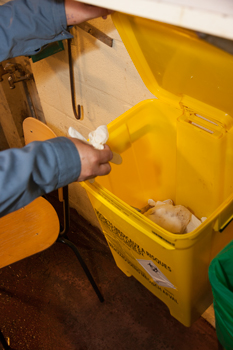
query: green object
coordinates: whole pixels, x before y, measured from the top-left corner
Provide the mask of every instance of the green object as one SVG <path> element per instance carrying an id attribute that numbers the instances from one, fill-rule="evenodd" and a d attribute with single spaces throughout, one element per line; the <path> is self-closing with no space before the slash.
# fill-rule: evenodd
<path id="1" fill-rule="evenodd" d="M 227 350 L 233 350 L 233 241 L 231 241 L 212 261 L 209 267 L 209 278 L 211 285 L 214 299 L 213 304 L 215 313 L 216 325 L 216 331 L 218 339 L 222 346 Z"/>
<path id="2" fill-rule="evenodd" d="M 64 47 L 62 41 L 58 41 L 47 45 L 43 48 L 42 49 L 38 54 L 31 56 L 33 63 L 34 63 L 52 55 L 64 50 Z"/>

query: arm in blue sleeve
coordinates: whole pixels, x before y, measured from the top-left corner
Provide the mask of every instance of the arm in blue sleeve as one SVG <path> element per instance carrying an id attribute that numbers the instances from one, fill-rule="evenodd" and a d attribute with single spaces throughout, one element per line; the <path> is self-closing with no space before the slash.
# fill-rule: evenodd
<path id="1" fill-rule="evenodd" d="M 6 4 L 0 6 L 0 62 L 9 58 L 15 57 L 23 55 L 28 56 L 34 55 L 39 52 L 42 47 L 52 42 L 71 38 L 73 37 L 67 30 L 66 14 L 65 13 L 64 0 L 15 0 L 7 2 Z"/>
<path id="2" fill-rule="evenodd" d="M 74 144 L 67 138 L 61 136 L 56 138 L 42 142 L 33 142 L 20 149 L 10 149 L 0 152 L 0 217 L 1 217 L 26 205 L 36 198 L 77 180 L 80 174 L 81 168 L 81 164 L 79 154 Z"/>

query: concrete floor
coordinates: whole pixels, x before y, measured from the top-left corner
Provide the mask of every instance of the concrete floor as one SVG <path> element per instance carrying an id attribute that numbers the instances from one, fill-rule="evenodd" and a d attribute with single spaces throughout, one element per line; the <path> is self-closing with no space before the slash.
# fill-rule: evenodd
<path id="1" fill-rule="evenodd" d="M 151 350 L 217 350 L 218 346 L 215 330 L 205 319 L 201 318 L 191 327 L 187 328 L 174 319 L 165 305 L 132 277 L 128 278 L 116 266 L 102 233 L 94 228 L 72 209 L 71 214 L 71 228 L 69 236 L 77 245 L 82 256 L 90 269 L 104 296 L 105 301 L 100 303 L 77 259 L 70 248 L 60 243 L 55 244 L 43 252 L 0 270 L 0 327 L 6 337 L 10 337 L 12 348 L 16 350 Z"/>

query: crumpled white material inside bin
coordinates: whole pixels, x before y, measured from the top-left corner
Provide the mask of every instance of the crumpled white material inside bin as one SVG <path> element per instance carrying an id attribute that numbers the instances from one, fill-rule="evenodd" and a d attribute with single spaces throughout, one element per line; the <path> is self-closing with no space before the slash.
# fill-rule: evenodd
<path id="1" fill-rule="evenodd" d="M 182 234 L 191 232 L 201 224 L 206 218 L 202 217 L 200 221 L 190 210 L 185 207 L 181 205 L 174 205 L 173 201 L 170 199 L 163 201 L 159 201 L 155 202 L 154 200 L 150 199 L 148 201 L 148 206 L 147 206 L 141 210 L 141 213 L 154 222 L 168 231 L 172 233 L 178 234 Z"/>

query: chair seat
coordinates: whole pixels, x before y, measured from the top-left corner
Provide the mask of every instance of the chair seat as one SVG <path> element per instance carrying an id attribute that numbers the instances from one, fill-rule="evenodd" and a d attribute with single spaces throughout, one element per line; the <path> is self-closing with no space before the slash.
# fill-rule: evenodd
<path id="1" fill-rule="evenodd" d="M 0 219 L 0 268 L 4 267 L 29 256 L 33 255 L 46 249 L 52 245 L 57 240 L 60 230 L 60 226 L 59 219 L 55 210 L 51 204 L 47 200 L 42 197 L 39 197 L 25 207 L 7 215 Z"/>

